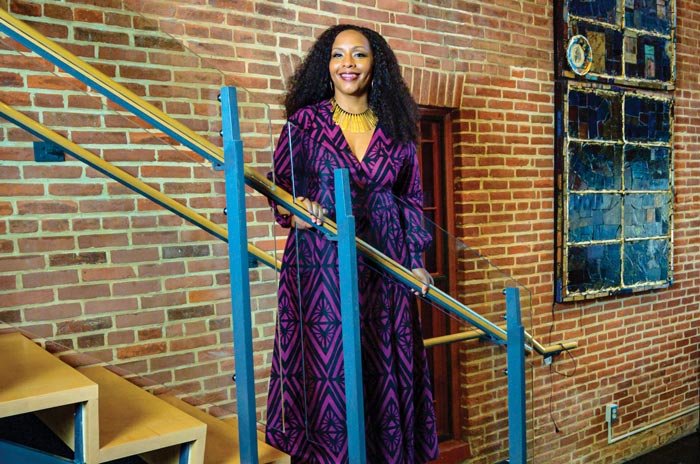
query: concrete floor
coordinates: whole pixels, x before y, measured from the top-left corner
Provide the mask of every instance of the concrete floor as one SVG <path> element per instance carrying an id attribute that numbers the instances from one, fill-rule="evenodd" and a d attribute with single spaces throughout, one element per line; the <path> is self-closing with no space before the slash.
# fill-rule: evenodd
<path id="1" fill-rule="evenodd" d="M 700 432 L 696 432 L 652 452 L 634 459 L 626 462 L 625 464 L 700 464 Z"/>

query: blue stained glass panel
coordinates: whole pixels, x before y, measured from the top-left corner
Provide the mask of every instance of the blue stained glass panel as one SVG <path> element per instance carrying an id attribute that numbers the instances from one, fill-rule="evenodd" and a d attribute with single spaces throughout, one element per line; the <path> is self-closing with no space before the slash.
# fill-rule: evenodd
<path id="1" fill-rule="evenodd" d="M 663 282 L 669 280 L 669 263 L 668 258 L 670 250 L 669 249 L 670 243 L 666 240 L 645 240 L 625 244 L 624 277 L 624 281 L 625 285 L 631 285 L 655 282 Z"/>
<path id="2" fill-rule="evenodd" d="M 671 101 L 664 99 L 657 99 L 636 95 L 627 95 L 625 102 L 624 109 L 625 138 L 627 141 L 642 142 L 669 142 L 671 137 Z"/>
<path id="3" fill-rule="evenodd" d="M 625 73 L 630 78 L 645 79 L 655 81 L 668 81 L 672 79 L 671 58 L 671 49 L 672 43 L 666 39 L 659 37 L 644 35 L 633 37 L 628 37 L 628 44 L 636 41 L 630 53 L 636 56 L 635 61 L 629 60 L 625 60 Z"/>
<path id="4" fill-rule="evenodd" d="M 670 0 L 625 0 L 625 25 L 632 28 L 645 30 L 662 34 L 670 34 L 671 30 L 671 4 Z"/>
<path id="5" fill-rule="evenodd" d="M 595 240 L 610 240 L 619 239 L 621 235 L 622 213 L 622 196 L 618 194 L 571 194 L 569 198 L 569 241 L 573 243 L 583 243 Z"/>
<path id="6" fill-rule="evenodd" d="M 627 146 L 624 155 L 625 161 L 624 176 L 625 190 L 654 190 L 665 191 L 669 189 L 670 174 L 669 170 L 670 150 L 666 147 Z"/>
<path id="7" fill-rule="evenodd" d="M 569 161 L 569 189 L 573 191 L 590 190 L 620 190 L 622 181 L 621 170 L 622 147 L 618 145 L 570 142 L 568 151 Z"/>
<path id="8" fill-rule="evenodd" d="M 621 94 L 606 94 L 581 91 L 570 91 L 569 96 L 568 134 L 572 137 L 583 139 L 613 141 L 621 140 L 622 135 L 622 122 L 620 117 L 622 105 Z"/>
<path id="9" fill-rule="evenodd" d="M 625 238 L 637 238 L 656 237 L 669 234 L 669 197 L 665 194 L 631 194 L 625 196 L 624 212 L 625 220 Z"/>
<path id="10" fill-rule="evenodd" d="M 607 22 L 611 24 L 616 24 L 616 12 L 617 0 L 572 0 L 568 2 L 568 8 L 569 14 L 596 20 Z"/>
<path id="11" fill-rule="evenodd" d="M 568 248 L 567 273 L 567 290 L 571 293 L 581 293 L 590 291 L 619 288 L 621 281 L 621 246 L 618 242 L 613 244 L 598 244 Z"/>

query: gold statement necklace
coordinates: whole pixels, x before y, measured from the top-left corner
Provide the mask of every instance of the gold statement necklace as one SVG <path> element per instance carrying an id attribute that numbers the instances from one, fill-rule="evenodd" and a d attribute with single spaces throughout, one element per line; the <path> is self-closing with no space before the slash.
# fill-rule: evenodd
<path id="1" fill-rule="evenodd" d="M 377 124 L 378 118 L 370 108 L 361 113 L 350 113 L 339 106 L 334 97 L 333 96 L 330 100 L 332 108 L 332 116 L 333 120 L 344 132 L 357 133 L 363 133 L 373 131 Z"/>

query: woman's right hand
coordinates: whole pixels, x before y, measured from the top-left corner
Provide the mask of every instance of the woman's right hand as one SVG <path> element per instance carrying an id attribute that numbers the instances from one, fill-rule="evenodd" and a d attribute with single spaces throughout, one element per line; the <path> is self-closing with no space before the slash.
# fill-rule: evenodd
<path id="1" fill-rule="evenodd" d="M 304 197 L 297 197 L 296 202 L 303 206 L 312 216 L 312 222 L 317 225 L 323 225 L 324 215 L 329 212 L 319 204 Z M 292 217 L 292 226 L 301 229 L 307 229 L 312 227 L 312 224 L 301 218 L 296 215 Z"/>

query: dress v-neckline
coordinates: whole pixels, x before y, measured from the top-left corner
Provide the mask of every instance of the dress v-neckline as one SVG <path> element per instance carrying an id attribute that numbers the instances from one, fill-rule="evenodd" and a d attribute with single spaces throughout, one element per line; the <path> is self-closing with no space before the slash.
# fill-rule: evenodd
<path id="1" fill-rule="evenodd" d="M 353 151 L 351 146 L 344 132 L 340 130 L 342 135 L 343 141 L 347 150 L 350 154 L 350 155 L 358 164 L 362 165 L 364 161 L 370 153 L 370 149 L 373 143 L 377 129 L 375 128 L 371 135 L 363 154 L 362 153 L 362 158 L 359 158 L 355 152 Z"/>
<path id="2" fill-rule="evenodd" d="M 339 126 L 337 126 L 333 120 L 331 107 L 330 100 L 327 105 L 329 124 L 336 127 L 340 132 L 342 140 L 343 146 L 338 148 L 349 153 L 349 155 L 358 165 L 362 166 L 369 153 L 376 136 L 378 128 L 378 124 L 374 129 L 370 137 L 369 141 L 361 159 L 359 159 L 353 151 L 347 138 L 345 134 Z"/>

